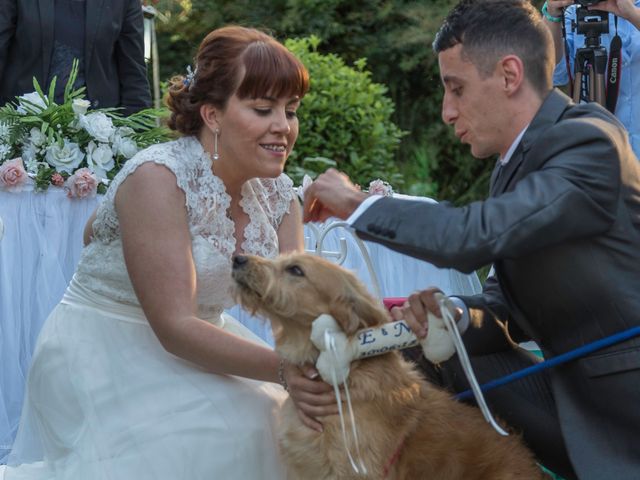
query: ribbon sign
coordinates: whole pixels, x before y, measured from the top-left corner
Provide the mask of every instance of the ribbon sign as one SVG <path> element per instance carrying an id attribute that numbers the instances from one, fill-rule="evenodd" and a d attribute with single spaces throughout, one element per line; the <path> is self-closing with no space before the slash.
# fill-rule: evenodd
<path id="1" fill-rule="evenodd" d="M 433 363 L 440 363 L 452 357 L 456 352 L 452 338 L 442 318 L 428 313 L 428 336 L 420 342 L 403 320 L 393 322 L 374 328 L 369 328 L 358 331 L 352 339 L 348 340 L 345 334 L 334 318 L 326 314 L 321 315 L 312 323 L 311 342 L 321 351 L 315 366 L 325 382 L 331 383 L 333 369 L 338 373 L 338 378 L 347 378 L 351 361 L 378 355 L 393 351 L 412 347 L 421 344 L 424 356 Z M 450 299 L 441 294 L 441 307 L 448 310 L 452 318 L 455 308 Z M 331 354 L 326 350 L 325 332 L 330 333 L 335 343 L 336 352 Z"/>

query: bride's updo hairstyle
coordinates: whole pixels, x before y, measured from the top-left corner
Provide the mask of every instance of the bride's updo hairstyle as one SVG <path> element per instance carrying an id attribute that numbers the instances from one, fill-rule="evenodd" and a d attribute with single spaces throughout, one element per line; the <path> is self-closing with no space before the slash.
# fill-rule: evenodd
<path id="1" fill-rule="evenodd" d="M 297 96 L 302 99 L 309 87 L 308 73 L 302 62 L 274 38 L 267 34 L 258 30 L 236 26 L 227 26 L 213 31 L 207 35 L 200 45 L 196 58 L 196 65 L 192 74 L 175 76 L 171 80 L 166 99 L 171 115 L 168 124 L 170 128 L 186 135 L 197 135 L 203 126 L 200 110 L 201 105 L 210 104 L 224 111 L 228 100 L 234 93 L 241 99 L 271 97 L 277 98 Z"/>

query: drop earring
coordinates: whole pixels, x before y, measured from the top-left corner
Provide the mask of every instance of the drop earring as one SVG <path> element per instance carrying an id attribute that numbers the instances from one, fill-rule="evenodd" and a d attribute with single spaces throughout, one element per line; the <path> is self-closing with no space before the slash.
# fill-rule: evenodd
<path id="1" fill-rule="evenodd" d="M 219 159 L 218 146 L 218 142 L 219 130 L 217 127 L 214 132 L 214 144 L 213 161 L 217 161 Z"/>

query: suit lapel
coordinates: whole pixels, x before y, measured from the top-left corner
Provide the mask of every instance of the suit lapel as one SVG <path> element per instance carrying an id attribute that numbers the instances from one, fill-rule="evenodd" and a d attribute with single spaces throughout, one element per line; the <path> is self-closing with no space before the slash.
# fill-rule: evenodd
<path id="1" fill-rule="evenodd" d="M 507 190 L 514 180 L 538 168 L 534 159 L 527 158 L 527 153 L 536 142 L 544 142 L 543 134 L 551 125 L 555 124 L 571 101 L 568 97 L 556 90 L 552 90 L 542 104 L 538 112 L 528 127 L 507 165 L 501 167 L 498 163 L 492 175 L 490 191 L 491 196 L 499 195 Z"/>
<path id="2" fill-rule="evenodd" d="M 42 50 L 42 83 L 41 88 L 46 89 L 46 85 L 43 84 L 48 80 L 51 57 L 54 40 L 54 25 L 55 21 L 54 16 L 54 2 L 50 0 L 38 0 L 38 4 L 40 17 Z"/>
<path id="3" fill-rule="evenodd" d="M 499 195 L 507 190 L 511 183 L 539 167 L 536 163 L 535 155 L 527 155 L 530 149 L 538 142 L 544 145 L 544 134 L 546 130 L 556 123 L 566 109 L 571 103 L 569 97 L 554 89 L 549 94 L 544 101 L 536 115 L 532 120 L 508 164 L 504 168 L 499 177 L 494 170 L 495 182 L 492 175 L 491 196 Z M 537 330 L 522 312 L 515 300 L 515 296 L 512 292 L 508 281 L 500 282 L 500 286 L 507 302 L 511 308 L 518 312 L 518 326 L 531 337 L 539 342 L 543 340 Z M 494 263 L 495 272 L 498 279 L 504 279 L 509 277 L 505 274 L 503 260 L 499 260 Z"/>
<path id="4" fill-rule="evenodd" d="M 98 32 L 105 0 L 86 0 L 85 40 L 84 60 L 85 72 L 89 70 L 95 42 L 96 34 Z"/>
<path id="5" fill-rule="evenodd" d="M 490 185 L 490 196 L 494 196 L 496 193 L 496 187 L 497 181 L 501 175 L 503 167 L 499 161 L 499 160 L 496 163 L 492 172 L 489 185 Z"/>
<path id="6" fill-rule="evenodd" d="M 511 182 L 523 161 L 524 158 L 522 146 L 522 142 L 521 142 L 516 148 L 507 164 L 501 167 L 501 172 L 497 177 L 492 191 L 492 195 L 496 195 L 505 192 L 508 186 Z"/>

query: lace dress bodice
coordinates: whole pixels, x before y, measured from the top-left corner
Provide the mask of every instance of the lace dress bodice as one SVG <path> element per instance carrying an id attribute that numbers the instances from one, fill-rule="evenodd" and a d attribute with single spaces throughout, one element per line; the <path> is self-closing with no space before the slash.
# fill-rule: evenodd
<path id="1" fill-rule="evenodd" d="M 177 180 L 177 185 L 184 191 L 197 278 L 197 297 L 200 315 L 209 319 L 234 304 L 231 295 L 231 258 L 236 248 L 235 225 L 226 215 L 231 201 L 223 183 L 212 171 L 210 158 L 195 137 L 184 137 L 174 141 L 152 146 L 140 152 L 127 162 L 112 182 L 98 210 L 93 226 L 93 241 L 83 249 L 76 273 L 76 281 L 89 290 L 126 304 L 139 305 L 125 267 L 118 219 L 114 205 L 115 194 L 120 184 L 143 163 L 150 162 L 163 165 L 173 172 Z M 279 253 L 277 230 L 294 196 L 292 181 L 283 173 L 276 179 L 252 179 L 243 184 L 240 205 L 250 220 L 245 229 L 240 251 L 269 258 Z"/>

